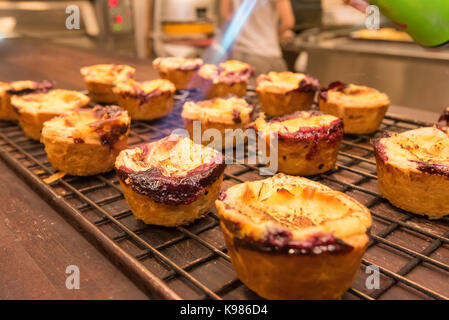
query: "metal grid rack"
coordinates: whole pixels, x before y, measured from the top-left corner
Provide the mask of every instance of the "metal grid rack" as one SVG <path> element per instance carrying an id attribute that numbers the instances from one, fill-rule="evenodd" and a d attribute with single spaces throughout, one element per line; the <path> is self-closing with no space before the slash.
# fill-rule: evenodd
<path id="1" fill-rule="evenodd" d="M 52 204 L 96 240 L 98 244 L 117 265 L 140 285 L 146 289 L 150 297 L 169 299 L 258 299 L 256 295 L 240 282 L 232 268 L 220 229 L 218 218 L 215 211 L 189 226 L 169 228 L 146 225 L 134 218 L 124 199 L 114 172 L 88 177 L 67 176 L 47 185 L 43 180 L 55 172 L 48 161 L 42 144 L 28 139 L 16 124 L 0 122 L 0 157 L 15 170 Z M 346 135 L 341 146 L 336 168 L 326 173 L 311 178 L 351 196 L 370 208 L 373 218 L 370 243 L 352 287 L 342 298 L 346 299 L 449 299 L 449 220 L 445 218 L 433 221 L 395 208 L 382 198 L 377 188 L 375 163 L 370 140 L 373 136 L 357 135 Z M 169 134 L 173 129 L 182 127 L 180 113 L 182 102 L 191 97 L 192 92 L 183 91 L 175 96 L 175 108 L 170 116 L 153 122 L 133 121 L 129 141 L 130 145 L 159 139 Z M 224 189 L 236 183 L 264 178 L 258 174 L 258 165 L 234 164 L 227 167 L 223 184 Z M 430 124 L 387 116 L 377 134 L 385 130 L 399 132 Z M 365 282 L 368 275 L 365 268 L 370 265 L 378 266 L 380 273 L 380 289 L 366 289 Z M 248 100 L 254 99 L 254 92 L 248 92 Z"/>

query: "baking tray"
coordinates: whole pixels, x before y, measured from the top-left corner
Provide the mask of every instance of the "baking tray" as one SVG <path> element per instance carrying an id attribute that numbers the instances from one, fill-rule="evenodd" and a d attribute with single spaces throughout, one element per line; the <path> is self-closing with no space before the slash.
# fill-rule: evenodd
<path id="1" fill-rule="evenodd" d="M 66 176 L 48 185 L 43 180 L 55 173 L 48 161 L 42 144 L 27 138 L 16 123 L 0 122 L 0 157 L 38 192 L 44 198 L 78 227 L 126 274 L 145 290 L 150 298 L 165 299 L 259 299 L 259 297 L 239 281 L 233 269 L 224 243 L 215 209 L 207 216 L 188 226 L 169 228 L 146 225 L 134 218 L 124 199 L 114 172 L 88 177 Z M 432 124 L 387 115 L 377 133 L 373 136 L 359 135 L 345 135 L 339 154 L 336 169 L 310 178 L 353 197 L 369 208 L 373 216 L 370 243 L 352 287 L 344 294 L 343 299 L 449 299 L 449 220 L 445 218 L 433 221 L 393 207 L 379 193 L 377 186 L 375 162 L 370 140 L 384 131 L 398 132 Z M 133 121 L 129 138 L 130 146 L 159 139 L 171 133 L 174 128 L 182 128 L 180 113 L 183 102 L 187 99 L 199 99 L 196 91 L 182 91 L 175 94 L 175 110 L 167 117 L 151 122 Z M 227 165 L 222 189 L 245 181 L 267 178 L 258 174 L 259 165 L 242 164 Z M 365 272 L 370 265 L 377 266 L 380 273 L 380 286 L 376 289 L 368 289 L 364 283 L 370 274 Z M 251 102 L 257 103 L 254 91 L 249 91 L 246 98 Z"/>

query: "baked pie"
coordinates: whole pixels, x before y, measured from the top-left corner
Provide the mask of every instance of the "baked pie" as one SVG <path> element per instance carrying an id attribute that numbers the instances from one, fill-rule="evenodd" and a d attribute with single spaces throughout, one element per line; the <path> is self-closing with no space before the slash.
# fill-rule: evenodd
<path id="1" fill-rule="evenodd" d="M 156 142 L 145 144 L 135 148 L 121 151 L 115 163 L 116 170 L 125 199 L 136 218 L 141 220 L 145 223 L 166 226 L 177 226 L 187 224 L 207 214 L 212 207 L 219 194 L 223 178 L 225 166 L 222 154 L 214 149 L 199 144 L 195 144 L 188 138 L 177 135 L 171 135 Z"/>
<path id="2" fill-rule="evenodd" d="M 338 299 L 349 288 L 355 276 L 369 241 L 368 233 L 372 222 L 369 210 L 361 204 L 344 194 L 333 190 L 319 183 L 300 177 L 278 174 L 267 179 L 237 184 L 222 192 L 216 204 L 227 248 L 233 267 L 241 281 L 252 290 L 262 297 L 270 299 Z"/>
<path id="3" fill-rule="evenodd" d="M 310 109 L 314 101 L 315 93 L 319 90 L 320 86 L 318 80 L 302 73 L 294 73 L 288 71 L 284 72 L 270 72 L 266 74 L 259 75 L 257 79 L 257 87 L 256 89 L 262 110 L 269 116 L 280 116 L 292 113 L 296 111 Z"/>
<path id="4" fill-rule="evenodd" d="M 163 117 L 171 113 L 173 106 L 174 93 L 176 89 L 174 85 L 170 81 L 162 79 L 140 82 L 139 82 L 132 79 L 125 82 L 118 83 L 113 91 L 117 98 L 118 104 L 123 108 L 127 110 L 132 119 L 147 120 L 151 120 Z"/>
<path id="5" fill-rule="evenodd" d="M 245 129 L 250 122 L 254 108 L 241 98 L 235 97 L 227 98 L 216 98 L 209 100 L 199 101 L 201 102 L 187 101 L 183 106 L 183 110 L 181 115 L 183 119 L 185 127 L 196 143 L 195 133 L 198 135 L 198 142 L 205 144 L 216 143 L 213 137 L 203 137 L 203 133 L 210 129 L 218 130 L 221 138 L 217 147 L 226 147 L 226 142 L 229 147 L 233 145 L 239 140 L 234 140 L 234 136 L 244 133 L 243 130 L 237 131 L 233 131 L 233 135 L 229 135 L 226 130 L 230 130 Z M 199 132 L 194 132 L 194 121 L 198 121 L 201 125 Z"/>
<path id="6" fill-rule="evenodd" d="M 449 127 L 425 127 L 399 133 L 388 134 L 373 141 L 377 166 L 378 184 L 382 195 L 397 207 L 421 215 L 426 215 L 431 219 L 438 219 L 449 214 Z"/>
<path id="7" fill-rule="evenodd" d="M 199 70 L 198 73 L 201 89 L 207 98 L 221 97 L 225 97 L 232 94 L 240 97 L 245 95 L 249 78 L 254 74 L 254 69 L 249 64 L 235 60 L 229 60 L 218 65 L 208 64 L 203 65 Z"/>
<path id="8" fill-rule="evenodd" d="M 278 171 L 294 175 L 308 176 L 325 172 L 335 167 L 338 152 L 343 136 L 343 122 L 339 118 L 316 111 L 298 111 L 292 114 L 267 120 L 262 112 L 257 119 L 249 126 L 256 130 L 257 134 L 265 138 L 269 152 L 277 152 L 278 162 Z M 273 141 L 277 138 L 277 149 Z"/>
<path id="9" fill-rule="evenodd" d="M 87 66 L 80 69 L 80 72 L 84 79 L 90 98 L 95 101 L 101 103 L 116 103 L 116 97 L 113 92 L 113 89 L 116 84 L 134 78 L 135 70 L 134 68 L 127 65 L 103 64 L 99 64 L 97 65 Z"/>
<path id="10" fill-rule="evenodd" d="M 167 57 L 158 57 L 153 62 L 153 67 L 159 71 L 161 78 L 166 79 L 173 83 L 178 90 L 191 88 L 193 84 L 194 77 L 199 68 L 203 65 L 203 60 L 198 58 L 189 58 Z"/>
<path id="11" fill-rule="evenodd" d="M 89 98 L 85 95 L 76 91 L 61 89 L 55 89 L 45 93 L 34 93 L 22 96 L 13 95 L 11 99 L 11 104 L 15 111 L 20 125 L 25 134 L 30 138 L 36 140 L 40 140 L 41 131 L 44 122 L 77 108 L 86 107 L 89 102 Z"/>
<path id="12" fill-rule="evenodd" d="M 43 93 L 47 92 L 53 88 L 54 84 L 52 81 L 45 80 L 40 82 L 28 80 L 21 81 L 16 81 L 9 83 L 0 82 L 0 119 L 13 121 L 17 121 L 17 116 L 13 109 L 11 105 L 11 96 L 14 95 L 23 96 L 32 93 Z"/>
<path id="13" fill-rule="evenodd" d="M 390 104 L 390 101 L 387 95 L 369 87 L 350 84 L 345 84 L 341 82 L 333 82 L 327 88 L 322 89 L 319 95 L 319 107 L 321 111 L 342 118 L 345 126 L 345 133 L 354 134 L 369 134 L 375 132 L 381 123 Z"/>
<path id="14" fill-rule="evenodd" d="M 449 107 L 445 109 L 439 119 L 439 123 L 441 121 L 446 121 L 446 122 L 449 126 Z"/>
<path id="15" fill-rule="evenodd" d="M 48 159 L 54 168 L 71 175 L 82 176 L 87 176 L 101 173 L 111 171 L 114 167 L 115 160 L 120 151 L 126 148 L 130 122 L 127 112 L 117 106 L 102 106 L 98 105 L 91 109 L 86 108 L 74 110 L 45 122 L 42 129 L 41 140 L 45 147 Z"/>

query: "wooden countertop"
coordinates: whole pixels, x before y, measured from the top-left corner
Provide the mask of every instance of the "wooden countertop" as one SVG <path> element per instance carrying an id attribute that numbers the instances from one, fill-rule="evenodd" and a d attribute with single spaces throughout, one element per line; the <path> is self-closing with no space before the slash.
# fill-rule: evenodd
<path id="1" fill-rule="evenodd" d="M 4 191 L 0 205 L 0 299 L 147 299 L 146 295 L 112 263 L 70 223 L 43 200 L 5 164 L 0 161 L 0 189 Z M 150 61 L 117 56 L 111 53 L 68 47 L 32 39 L 9 39 L 0 41 L 0 81 L 52 79 L 56 81 L 57 87 L 80 90 L 85 88 L 78 70 L 83 66 L 101 63 L 123 63 L 133 65 L 137 70 L 136 78 L 140 80 L 156 78 L 157 74 L 153 69 Z M 80 290 L 68 290 L 64 284 L 68 275 L 65 272 L 67 265 L 77 265 L 80 270 Z M 394 113 L 405 115 L 410 118 L 416 116 L 421 120 L 435 121 L 436 114 L 425 112 L 416 115 L 414 109 L 392 108 Z"/>

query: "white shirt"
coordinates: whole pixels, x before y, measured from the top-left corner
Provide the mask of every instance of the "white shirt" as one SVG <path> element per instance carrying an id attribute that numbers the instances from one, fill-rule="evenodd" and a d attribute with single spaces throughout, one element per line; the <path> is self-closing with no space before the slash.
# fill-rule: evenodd
<path id="1" fill-rule="evenodd" d="M 248 53 L 252 53 L 258 55 L 270 57 L 281 57 L 282 53 L 280 47 L 278 33 L 278 23 L 279 19 L 276 8 L 276 0 L 258 0 L 253 10 L 246 23 L 244 24 L 240 33 L 237 37 L 234 46 L 234 50 L 242 51 Z M 234 15 L 244 0 L 232 0 Z"/>

